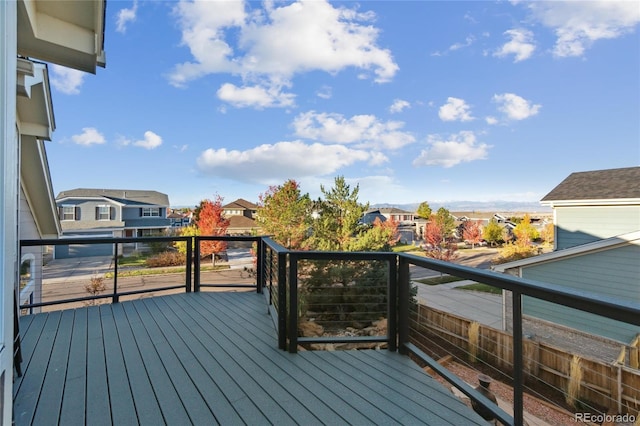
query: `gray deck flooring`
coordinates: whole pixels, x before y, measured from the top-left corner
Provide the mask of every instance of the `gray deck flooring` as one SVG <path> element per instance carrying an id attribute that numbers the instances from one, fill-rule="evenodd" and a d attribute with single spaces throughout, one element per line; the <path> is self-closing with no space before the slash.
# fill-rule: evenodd
<path id="1" fill-rule="evenodd" d="M 60 425 L 152 425 L 319 424 L 405 424 L 454 425 L 487 424 L 471 410 L 405 356 L 387 351 L 303 351 L 293 355 L 278 349 L 275 332 L 263 296 L 252 292 L 204 292 L 179 294 L 21 317 L 21 326 L 24 375 L 14 382 L 14 416 L 16 424 Z"/>

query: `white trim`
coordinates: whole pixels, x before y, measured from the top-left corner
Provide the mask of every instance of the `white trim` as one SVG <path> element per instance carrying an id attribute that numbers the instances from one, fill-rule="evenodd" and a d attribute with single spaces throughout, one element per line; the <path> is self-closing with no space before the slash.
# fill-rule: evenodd
<path id="1" fill-rule="evenodd" d="M 640 198 L 623 198 L 619 199 L 593 199 L 571 200 L 556 200 L 540 201 L 540 204 L 544 206 L 548 206 L 553 208 L 567 206 L 601 206 L 624 205 L 640 205 Z"/>

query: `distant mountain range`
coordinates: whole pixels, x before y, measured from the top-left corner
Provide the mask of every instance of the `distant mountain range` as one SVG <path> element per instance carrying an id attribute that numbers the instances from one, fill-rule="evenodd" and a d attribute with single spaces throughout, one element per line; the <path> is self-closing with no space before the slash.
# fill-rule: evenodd
<path id="1" fill-rule="evenodd" d="M 434 212 L 443 207 L 451 212 L 510 212 L 549 213 L 553 210 L 549 207 L 541 206 L 539 202 L 521 202 L 499 201 L 488 201 L 484 202 L 472 201 L 460 201 L 428 202 L 430 207 Z M 393 207 L 412 212 L 416 211 L 420 203 L 396 204 L 381 203 L 370 205 L 370 208 L 391 208 Z"/>

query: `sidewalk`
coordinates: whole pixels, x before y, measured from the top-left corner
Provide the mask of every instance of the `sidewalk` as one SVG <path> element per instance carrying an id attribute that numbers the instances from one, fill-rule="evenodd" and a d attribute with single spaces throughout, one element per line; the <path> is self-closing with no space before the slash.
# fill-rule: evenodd
<path id="1" fill-rule="evenodd" d="M 97 275 L 103 275 L 112 268 L 113 256 L 94 256 L 92 257 L 80 257 L 65 259 L 56 259 L 52 260 L 45 265 L 42 270 L 43 278 L 43 282 L 50 283 L 62 283 L 88 279 L 92 276 Z"/>

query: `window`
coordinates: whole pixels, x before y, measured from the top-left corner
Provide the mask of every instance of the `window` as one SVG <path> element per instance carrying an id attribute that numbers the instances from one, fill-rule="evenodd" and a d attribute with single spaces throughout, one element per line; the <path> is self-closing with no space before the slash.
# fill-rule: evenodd
<path id="1" fill-rule="evenodd" d="M 110 220 L 110 207 L 108 206 L 99 206 L 98 209 L 98 220 Z"/>
<path id="2" fill-rule="evenodd" d="M 75 220 L 75 206 L 63 206 L 62 209 L 62 220 L 72 221 Z"/>
<path id="3" fill-rule="evenodd" d="M 142 217 L 160 217 L 160 208 L 156 207 L 150 207 L 146 208 L 142 208 Z"/>

